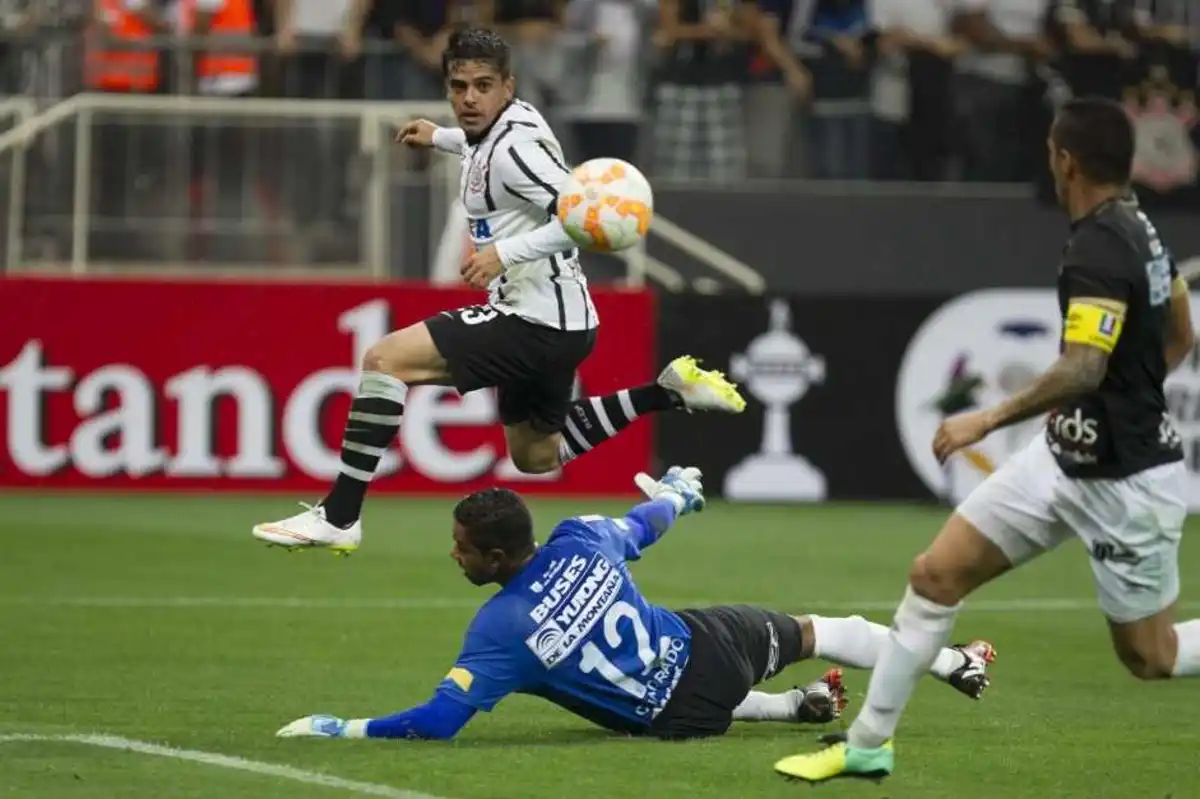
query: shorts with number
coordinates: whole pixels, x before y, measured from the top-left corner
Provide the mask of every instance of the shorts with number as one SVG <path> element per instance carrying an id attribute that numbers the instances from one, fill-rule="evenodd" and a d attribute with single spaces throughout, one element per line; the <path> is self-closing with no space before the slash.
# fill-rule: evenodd
<path id="1" fill-rule="evenodd" d="M 447 362 L 455 388 L 462 394 L 483 388 L 497 387 L 499 412 L 502 424 L 509 425 L 527 421 L 539 432 L 552 433 L 562 429 L 571 403 L 576 371 L 594 347 L 596 330 L 563 331 L 526 321 L 518 316 L 503 314 L 486 304 L 444 312 L 429 319 L 425 323 L 440 354 Z"/>
<path id="2" fill-rule="evenodd" d="M 1015 567 L 1075 536 L 1082 539 L 1090 556 L 1100 608 L 1114 622 L 1131 622 L 1154 615 L 1174 602 L 1179 594 L 1178 551 L 1187 508 L 1184 498 L 1186 470 L 1182 462 L 1168 463 L 1117 479 L 1075 479 L 1066 476 L 1059 467 L 1043 435 L 1039 435 L 971 493 L 956 511 L 1001 549 Z"/>
<path id="3" fill-rule="evenodd" d="M 673 740 L 723 735 L 732 724 L 734 711 L 754 686 L 799 660 L 802 649 L 802 631 L 798 622 L 788 615 L 751 606 L 737 605 L 680 611 L 678 615 L 690 629 L 692 637 L 688 663 L 667 704 L 651 724 L 649 735 Z"/>

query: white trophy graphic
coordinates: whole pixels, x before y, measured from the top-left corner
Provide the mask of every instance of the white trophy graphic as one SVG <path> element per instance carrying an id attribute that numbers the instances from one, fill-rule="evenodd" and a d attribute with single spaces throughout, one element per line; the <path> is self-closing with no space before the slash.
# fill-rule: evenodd
<path id="1" fill-rule="evenodd" d="M 770 303 L 770 330 L 752 341 L 744 354 L 732 356 L 731 376 L 745 384 L 750 393 L 764 405 L 764 429 L 761 450 L 743 460 L 726 474 L 723 493 L 728 499 L 771 501 L 820 501 L 827 496 L 827 482 L 824 474 L 805 458 L 793 452 L 790 431 L 790 408 L 815 384 L 820 385 L 825 379 L 825 360 L 813 353 L 791 330 L 791 310 L 786 300 L 775 300 Z"/>

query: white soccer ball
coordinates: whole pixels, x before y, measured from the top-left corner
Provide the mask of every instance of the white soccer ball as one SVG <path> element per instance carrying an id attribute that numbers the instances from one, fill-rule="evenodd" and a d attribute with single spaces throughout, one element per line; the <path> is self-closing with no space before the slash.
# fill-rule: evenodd
<path id="1" fill-rule="evenodd" d="M 597 158 L 578 165 L 560 190 L 557 209 L 559 219 L 567 233 L 581 249 L 597 252 L 616 252 L 632 247 L 647 235 L 653 216 L 653 194 L 649 182 L 637 168 L 621 159 Z"/>

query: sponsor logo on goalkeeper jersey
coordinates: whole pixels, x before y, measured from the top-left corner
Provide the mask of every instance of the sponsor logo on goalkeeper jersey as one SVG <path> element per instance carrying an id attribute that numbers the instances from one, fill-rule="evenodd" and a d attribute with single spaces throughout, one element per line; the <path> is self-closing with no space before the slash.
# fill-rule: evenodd
<path id="1" fill-rule="evenodd" d="M 681 639 L 663 637 L 657 662 L 658 667 L 645 681 L 646 695 L 636 711 L 638 716 L 653 718 L 665 707 L 683 674 L 687 662 L 686 643 Z"/>
<path id="2" fill-rule="evenodd" d="M 551 668 L 574 652 L 620 595 L 625 582 L 621 572 L 598 553 L 589 560 L 575 555 L 555 585 L 529 615 L 539 626 L 526 640 L 527 645 L 547 668 Z"/>

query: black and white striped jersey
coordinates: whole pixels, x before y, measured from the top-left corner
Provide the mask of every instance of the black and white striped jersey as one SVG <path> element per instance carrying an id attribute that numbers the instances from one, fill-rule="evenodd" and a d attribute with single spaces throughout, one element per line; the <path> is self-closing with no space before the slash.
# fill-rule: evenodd
<path id="1" fill-rule="evenodd" d="M 556 218 L 558 190 L 569 175 L 560 144 L 541 114 L 529 104 L 516 99 L 506 107 L 490 130 L 476 143 L 469 143 L 460 129 L 440 129 L 434 139 L 439 150 L 458 153 L 462 158 L 461 199 L 466 210 L 472 243 L 476 251 L 494 243 L 505 267 L 489 287 L 489 303 L 503 313 L 514 314 L 530 322 L 562 330 L 579 331 L 598 327 L 598 317 L 579 263 L 579 252 Z"/>

